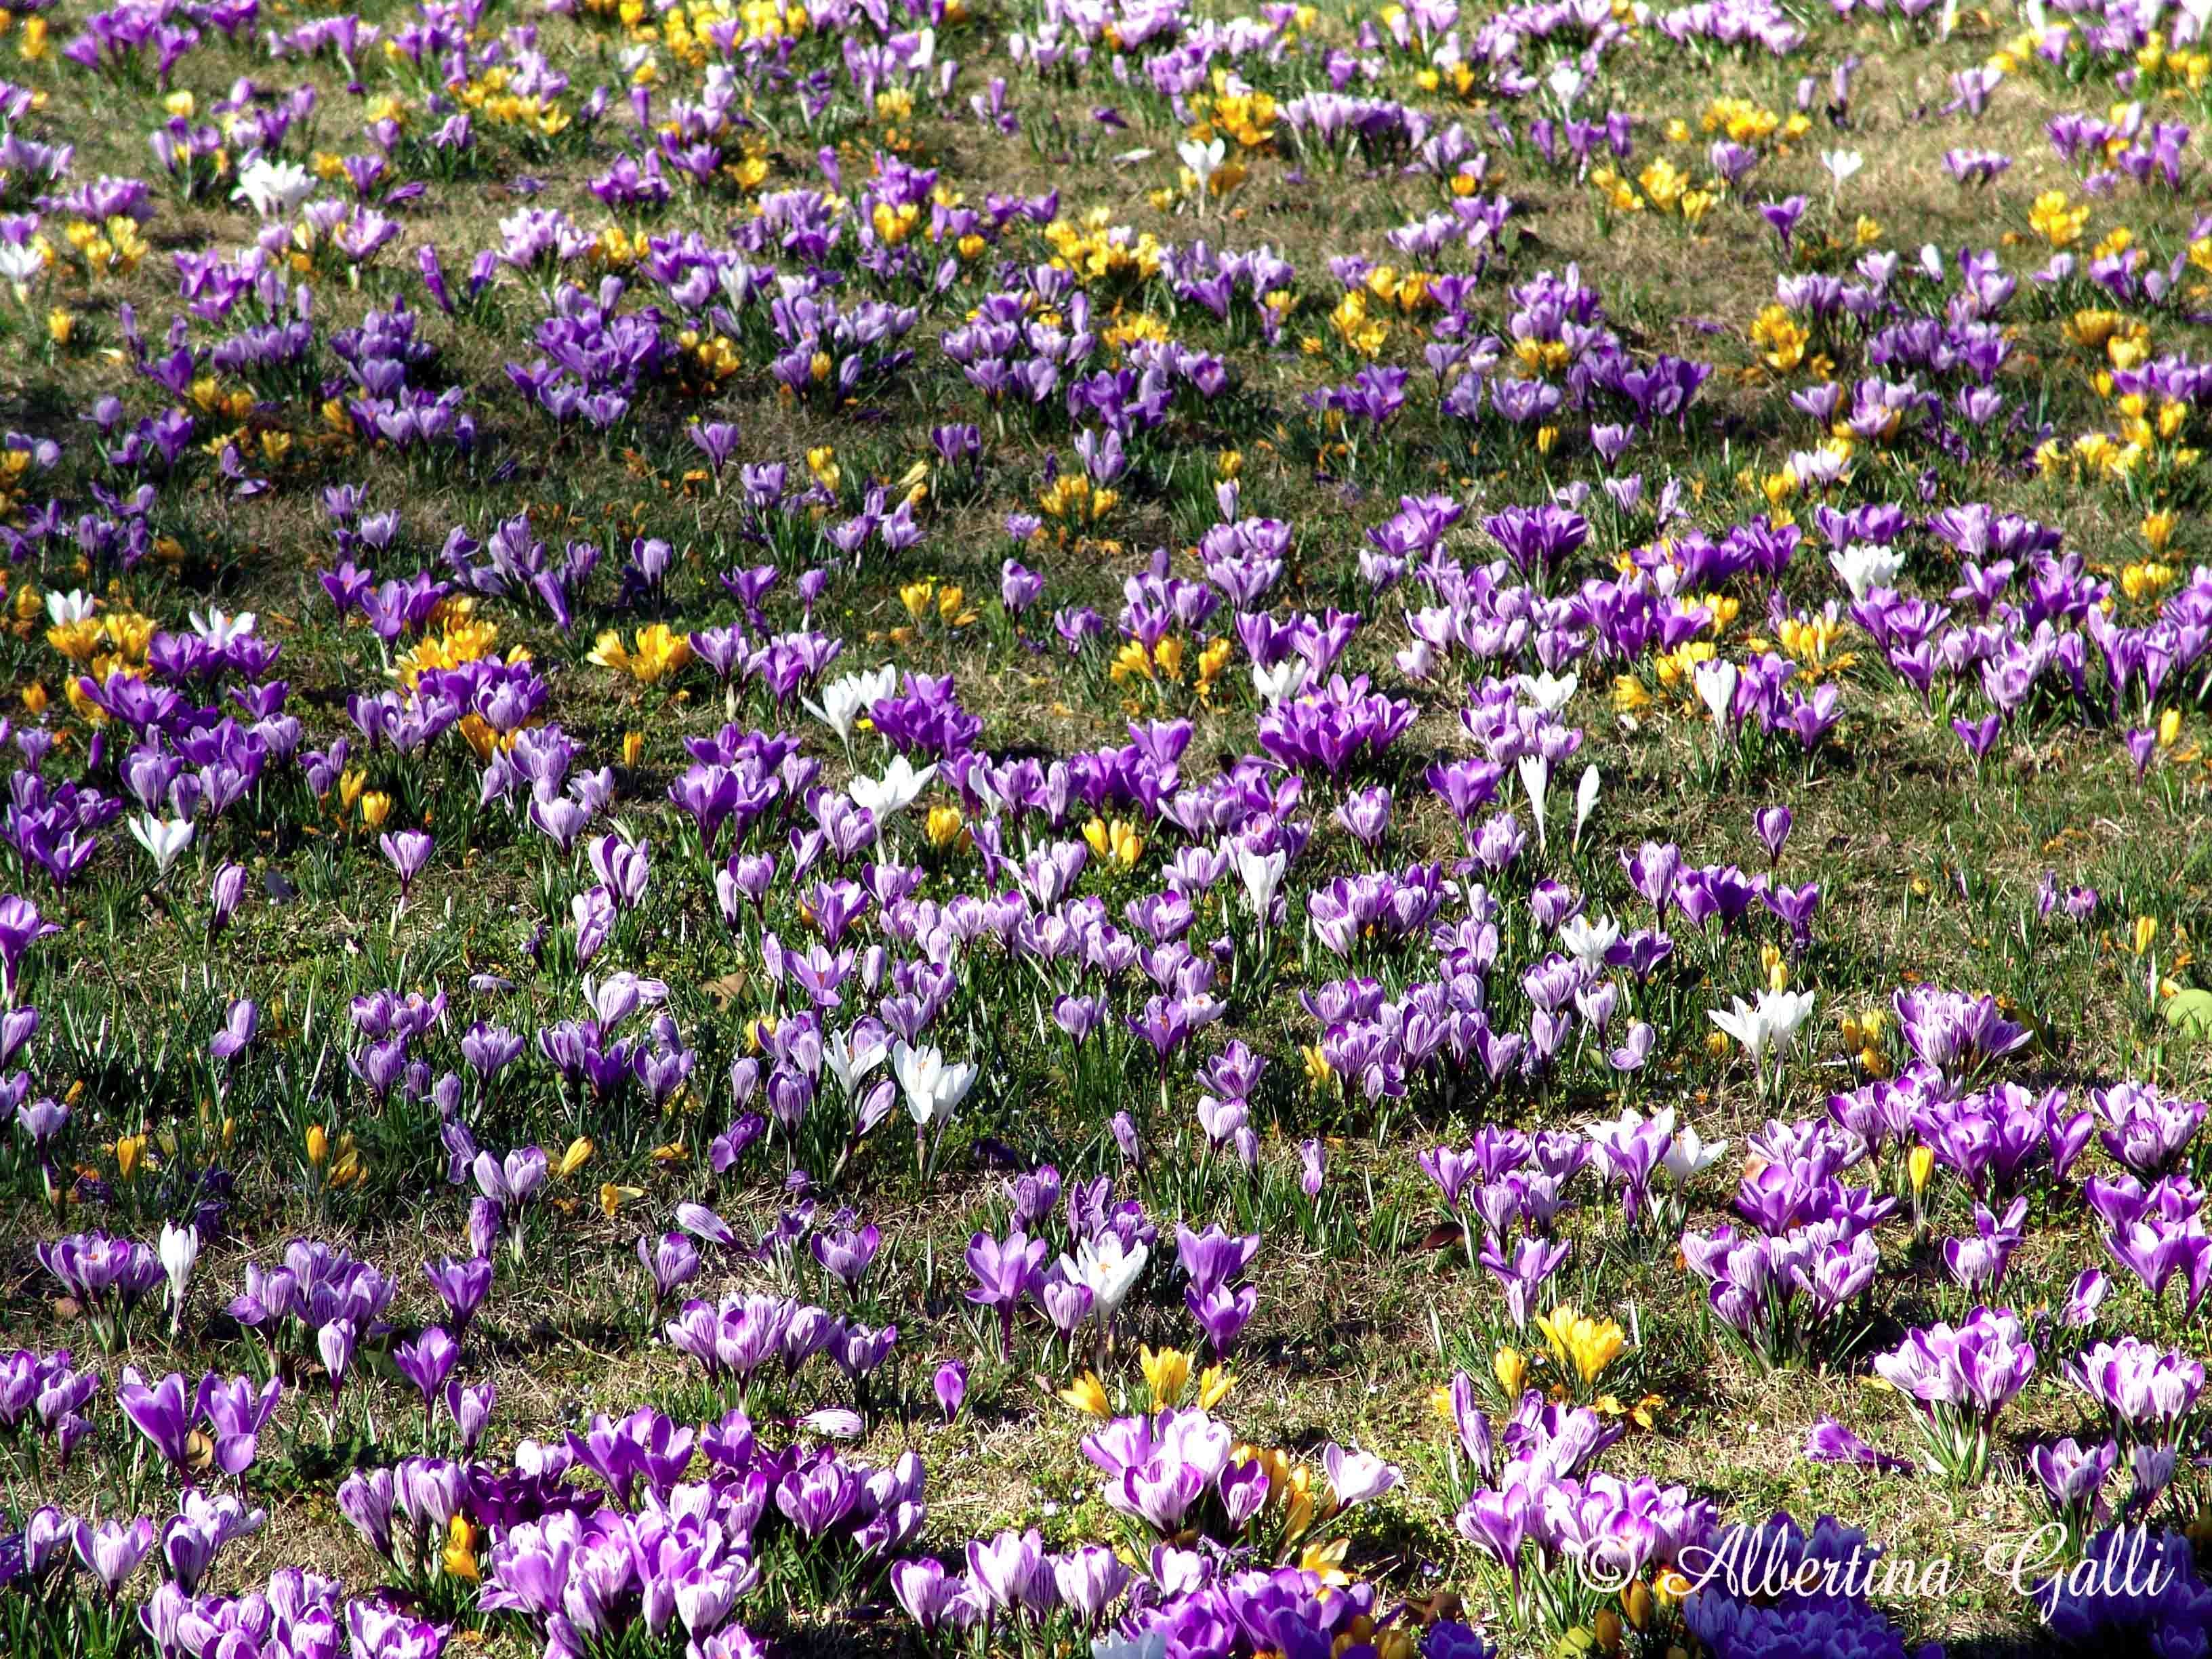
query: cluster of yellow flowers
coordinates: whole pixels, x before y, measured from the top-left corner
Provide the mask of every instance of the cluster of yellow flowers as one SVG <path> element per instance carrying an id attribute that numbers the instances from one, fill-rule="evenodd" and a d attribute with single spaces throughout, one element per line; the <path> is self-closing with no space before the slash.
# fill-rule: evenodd
<path id="1" fill-rule="evenodd" d="M 1101 520 L 1121 500 L 1118 491 L 1109 488 L 1093 488 L 1086 474 L 1071 471 L 1060 474 L 1038 495 L 1039 511 L 1047 517 L 1079 526 Z"/>
<path id="2" fill-rule="evenodd" d="M 641 231 L 634 236 L 619 224 L 610 224 L 595 238 L 586 257 L 595 264 L 607 269 L 618 270 L 626 269 L 645 257 L 649 251 L 649 236 Z"/>
<path id="3" fill-rule="evenodd" d="M 1130 638 L 1121 647 L 1109 669 L 1109 679 L 1117 684 L 1141 680 L 1154 684 L 1182 684 L 1188 648 L 1181 636 L 1168 635 L 1149 648 L 1140 641 Z M 1199 651 L 1194 667 L 1193 685 L 1202 701 L 1209 701 L 1233 654 L 1234 646 L 1227 637 L 1211 641 Z"/>
<path id="4" fill-rule="evenodd" d="M 598 635 L 588 660 L 626 675 L 642 685 L 657 685 L 676 675 L 692 660 L 695 654 L 688 636 L 671 629 L 665 623 L 652 623 L 636 630 L 635 647 L 625 647 L 618 631 L 611 629 Z"/>
<path id="5" fill-rule="evenodd" d="M 1656 157 L 1638 173 L 1638 180 L 1652 205 L 1663 214 L 1678 212 L 1686 222 L 1697 224 L 1725 192 L 1725 182 L 1715 178 L 1698 186 L 1667 157 Z"/>
<path id="6" fill-rule="evenodd" d="M 1151 1410 L 1166 1410 L 1180 1405 L 1191 1382 L 1191 1361 L 1189 1354 L 1176 1348 L 1141 1346 L 1139 1361 L 1147 1385 Z M 1114 1417 L 1115 1409 L 1097 1373 L 1086 1370 L 1057 1392 L 1056 1397 L 1079 1413 L 1103 1420 Z M 1208 1411 L 1227 1395 L 1236 1379 L 1218 1363 L 1199 1373 L 1194 1404 Z"/>
<path id="7" fill-rule="evenodd" d="M 1140 312 L 1125 318 L 1117 317 L 1117 320 L 1099 336 L 1102 343 L 1117 352 L 1125 352 L 1129 346 L 1145 341 L 1164 343 L 1171 337 L 1168 324 L 1147 312 Z M 1059 326 L 1056 314 L 1047 313 L 1039 320 L 1048 326 Z"/>
<path id="8" fill-rule="evenodd" d="M 695 395 L 706 395 L 740 370 L 744 364 L 732 342 L 720 332 L 702 334 L 698 330 L 687 328 L 678 332 L 677 343 L 682 353 L 681 379 L 686 389 Z"/>
<path id="9" fill-rule="evenodd" d="M 1212 93 L 1195 93 L 1188 101 L 1194 117 L 1189 136 L 1200 143 L 1209 143 L 1218 135 L 1247 149 L 1259 149 L 1272 142 L 1279 114 L 1276 100 L 1267 92 L 1253 90 L 1224 70 L 1213 71 Z"/>
<path id="10" fill-rule="evenodd" d="M 349 1132 L 340 1134 L 334 1149 L 328 1130 L 320 1124 L 310 1125 L 303 1133 L 303 1150 L 311 1180 L 331 1189 L 360 1185 L 367 1179 L 368 1169 Z"/>
<path id="11" fill-rule="evenodd" d="M 1594 1384 L 1601 1374 L 1626 1348 L 1626 1333 L 1619 1323 L 1612 1319 L 1593 1320 L 1571 1304 L 1562 1304 L 1547 1315 L 1538 1315 L 1534 1324 L 1546 1339 L 1553 1364 L 1564 1375 L 1571 1371 L 1585 1388 Z"/>
<path id="12" fill-rule="evenodd" d="M 2145 392 L 2121 391 L 2114 372 L 2129 370 L 2148 360 L 2154 349 L 2151 331 L 2144 322 L 2107 309 L 2084 309 L 2075 312 L 2063 325 L 2064 338 L 2075 348 L 2101 355 L 2103 361 L 2094 372 L 2093 383 L 2099 395 L 2112 404 L 2113 429 L 2082 433 L 2069 441 L 2054 437 L 2039 445 L 2033 459 L 2045 478 L 2081 473 L 2097 479 L 2128 479 L 2161 460 L 2177 469 L 2193 465 L 2200 454 L 2196 447 L 2177 444 L 2188 424 L 2189 405 L 2169 398 L 2154 402 Z M 2170 517 L 2143 527 L 2147 541 L 2155 533 L 2154 555 L 2161 550 L 2172 526 Z M 2119 230 L 2100 246 L 2126 246 L 2124 230 Z"/>
<path id="13" fill-rule="evenodd" d="M 1750 342 L 1760 352 L 1760 362 L 1778 374 L 1790 374 L 1804 363 L 1811 341 L 1810 331 L 1781 304 L 1771 301 L 1763 307 L 1749 329 Z"/>
<path id="14" fill-rule="evenodd" d="M 53 623 L 46 633 L 48 644 L 73 663 L 89 667 L 97 678 L 116 669 L 135 673 L 143 670 L 156 623 L 126 606 Z"/>
<path id="15" fill-rule="evenodd" d="M 2178 522 L 2178 515 L 2171 510 L 2159 509 L 2147 514 L 2140 524 L 2139 531 L 2154 558 L 2163 559 Z"/>
<path id="16" fill-rule="evenodd" d="M 133 219 L 121 215 L 110 216 L 102 226 L 82 220 L 73 220 L 64 226 L 64 237 L 88 277 L 127 276 L 133 273 L 149 249 Z"/>
<path id="17" fill-rule="evenodd" d="M 2039 194 L 2030 208 L 2029 221 L 2031 228 L 2054 249 L 2062 250 L 2078 241 L 2086 226 L 2091 210 L 2087 204 L 2073 204 L 2063 190 L 2050 190 Z"/>
<path id="18" fill-rule="evenodd" d="M 1700 186 L 1665 156 L 1660 156 L 1647 164 L 1632 184 L 1610 166 L 1596 167 L 1590 174 L 1590 181 L 1614 211 L 1630 214 L 1641 213 L 1648 204 L 1662 215 L 1679 214 L 1685 224 L 1697 225 L 1725 193 L 1724 183 L 1715 178 Z"/>
<path id="19" fill-rule="evenodd" d="M 82 668 L 96 684 L 115 672 L 142 678 L 147 672 L 147 653 L 157 623 L 125 605 L 99 613 L 67 617 L 48 627 L 47 643 L 74 665 Z M 92 726 L 106 725 L 108 715 L 84 693 L 84 675 L 70 672 L 63 676 L 64 695 L 73 712 Z M 18 598 L 18 606 L 36 599 L 27 587 Z"/>
<path id="20" fill-rule="evenodd" d="M 958 628 L 971 626 L 978 618 L 978 612 L 969 605 L 962 586 L 948 582 L 939 586 L 938 578 L 927 577 L 902 585 L 899 590 L 900 601 L 915 623 L 927 625 L 933 616 L 945 627 Z"/>
<path id="21" fill-rule="evenodd" d="M 2122 591 L 2130 600 L 2139 603 L 2157 600 L 2172 585 L 2178 574 L 2173 567 L 2155 560 L 2129 562 L 2122 570 L 2120 582 Z"/>
<path id="22" fill-rule="evenodd" d="M 1685 641 L 1670 651 L 1654 653 L 1650 660 L 1650 676 L 1659 691 L 1686 711 L 1695 713 L 1700 708 L 1693 684 L 1697 666 L 1717 658 L 1719 648 L 1713 639 L 1696 638 Z M 1642 678 L 1632 672 L 1616 676 L 1610 691 L 1615 714 L 1635 716 L 1652 708 L 1658 700 Z M 1716 635 L 1735 617 L 1735 602 L 1721 597 L 1707 601 L 1717 611 L 1712 627 Z"/>
<path id="23" fill-rule="evenodd" d="M 920 218 L 920 204 L 906 203 L 895 207 L 887 202 L 878 201 L 873 206 L 870 217 L 870 223 L 878 240 L 893 246 L 903 242 L 914 229 Z"/>
<path id="24" fill-rule="evenodd" d="M 1103 206 L 1085 211 L 1079 225 L 1060 218 L 1044 229 L 1043 237 L 1054 253 L 1054 264 L 1087 282 L 1105 279 L 1148 280 L 1159 274 L 1162 246 L 1150 231 L 1139 234 L 1129 227 L 1111 225 L 1109 210 Z"/>
<path id="25" fill-rule="evenodd" d="M 1754 653 L 1778 648 L 1781 653 L 1799 665 L 1795 678 L 1808 684 L 1846 672 L 1856 659 L 1854 653 L 1835 649 L 1844 635 L 1844 621 L 1835 601 L 1830 601 L 1820 613 L 1795 613 L 1779 619 L 1771 639 L 1755 635 L 1747 640 L 1747 647 Z"/>
<path id="26" fill-rule="evenodd" d="M 1095 816 L 1083 827 L 1084 838 L 1097 858 L 1125 870 L 1133 867 L 1143 854 L 1146 844 L 1136 826 L 1127 820 L 1117 818 L 1109 822 Z"/>
<path id="27" fill-rule="evenodd" d="M 664 45 L 672 57 L 689 67 L 700 70 L 721 53 L 716 40 L 727 38 L 732 46 L 752 46 L 769 50 L 796 41 L 810 31 L 810 19 L 804 5 L 779 5 L 775 0 L 750 0 L 734 8 L 720 0 L 696 0 L 675 5 L 657 15 L 647 0 L 584 0 L 583 9 L 587 15 L 617 20 L 634 45 Z"/>
<path id="28" fill-rule="evenodd" d="M 1360 356 L 1370 359 L 1377 356 L 1389 338 L 1390 323 L 1387 318 L 1371 317 L 1365 288 L 1348 289 L 1327 319 L 1338 341 Z M 1323 349 L 1320 339 L 1311 337 L 1304 343 L 1310 352 L 1317 352 Z"/>
<path id="29" fill-rule="evenodd" d="M 808 21 L 804 7 L 780 8 L 769 0 L 744 8 L 742 15 L 724 4 L 677 4 L 659 15 L 659 39 L 673 59 L 693 70 L 703 70 L 716 57 L 715 38 L 727 37 L 741 28 L 745 40 L 769 46 L 786 39 L 795 40 L 807 31 Z M 647 7 L 638 6 L 639 15 L 633 19 L 627 3 L 623 15 L 635 39 L 650 40 L 654 33 Z"/>
<path id="30" fill-rule="evenodd" d="M 539 137 L 550 138 L 568 129 L 573 116 L 554 99 L 544 94 L 521 95 L 507 90 L 512 75 L 507 66 L 495 65 L 459 88 L 453 94 L 461 106 L 499 125 L 519 128 Z"/>
<path id="31" fill-rule="evenodd" d="M 388 820 L 395 803 L 388 792 L 367 789 L 367 775 L 356 768 L 342 774 L 337 787 L 337 811 L 341 819 L 357 810 L 362 829 L 372 832 L 380 830 Z"/>
<path id="32" fill-rule="evenodd" d="M 1887 1012 L 1876 1006 L 1856 1013 L 1845 1012 L 1839 1014 L 1838 1024 L 1843 1046 L 1868 1075 L 1878 1078 L 1888 1076 L 1892 1067 L 1882 1042 L 1890 1019 Z"/>
<path id="33" fill-rule="evenodd" d="M 1705 133 L 1721 136 L 1735 143 L 1754 148 L 1800 139 L 1813 129 L 1809 118 L 1802 112 L 1793 112 L 1786 118 L 1741 97 L 1723 96 L 1713 98 L 1700 118 Z M 1680 142 L 1689 139 L 1688 131 L 1669 129 L 1668 137 Z"/>
<path id="34" fill-rule="evenodd" d="M 2142 88 L 2145 77 L 2165 79 L 2168 83 L 2165 94 L 2170 98 L 2178 98 L 2182 91 L 2201 92 L 2212 76 L 2212 52 L 2200 48 L 2170 50 L 2162 38 L 2153 33 L 2136 55 L 2138 88 Z"/>

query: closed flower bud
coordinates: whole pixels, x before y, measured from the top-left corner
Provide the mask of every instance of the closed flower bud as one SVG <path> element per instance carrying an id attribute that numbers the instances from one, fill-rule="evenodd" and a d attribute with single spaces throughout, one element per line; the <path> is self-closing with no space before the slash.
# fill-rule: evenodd
<path id="1" fill-rule="evenodd" d="M 1653 1598 L 1650 1590 L 1640 1579 L 1631 1583 L 1622 1592 L 1623 1610 L 1631 1626 L 1639 1631 L 1648 1628 L 1653 1611 Z"/>
<path id="2" fill-rule="evenodd" d="M 1520 1352 L 1510 1346 L 1501 1346 L 1493 1357 L 1493 1372 L 1503 1391 L 1510 1400 L 1517 1400 L 1522 1393 L 1527 1375 L 1527 1361 Z"/>
<path id="3" fill-rule="evenodd" d="M 1915 1194 L 1923 1192 L 1932 1174 L 1935 1155 L 1932 1148 L 1923 1144 L 1914 1146 L 1908 1157 L 1908 1171 Z"/>

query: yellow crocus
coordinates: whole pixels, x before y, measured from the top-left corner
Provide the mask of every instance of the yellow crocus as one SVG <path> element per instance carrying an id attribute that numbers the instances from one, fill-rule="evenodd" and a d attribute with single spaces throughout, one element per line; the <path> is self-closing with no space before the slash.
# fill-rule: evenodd
<path id="1" fill-rule="evenodd" d="M 1079 1412 L 1100 1419 L 1110 1418 L 1114 1412 L 1102 1384 L 1094 1373 L 1086 1370 L 1055 1394 L 1058 1399 Z"/>
<path id="2" fill-rule="evenodd" d="M 455 1514 L 449 1524 L 447 1539 L 441 1554 L 441 1568 L 445 1576 L 475 1582 L 480 1578 L 480 1571 L 475 1550 L 475 1530 L 465 1517 Z"/>
<path id="3" fill-rule="evenodd" d="M 1547 1340 L 1555 1362 L 1564 1368 L 1571 1365 L 1585 1385 L 1592 1382 L 1626 1348 L 1625 1332 L 1615 1320 L 1592 1321 L 1571 1304 L 1562 1304 L 1548 1316 L 1539 1316 L 1535 1323 Z"/>
<path id="4" fill-rule="evenodd" d="M 1522 1392 L 1527 1375 L 1527 1360 L 1521 1352 L 1510 1346 L 1501 1346 L 1493 1354 L 1492 1373 L 1508 1399 L 1517 1400 Z"/>
<path id="5" fill-rule="evenodd" d="M 1350 1583 L 1349 1575 L 1343 1571 L 1341 1564 L 1348 1547 L 1348 1539 L 1340 1538 L 1328 1544 L 1310 1546 L 1302 1553 L 1299 1565 L 1302 1571 L 1314 1574 L 1326 1584 L 1340 1587 Z"/>
<path id="6" fill-rule="evenodd" d="M 1155 1351 L 1148 1346 L 1140 1349 L 1140 1367 L 1151 1389 L 1154 1408 L 1164 1409 L 1173 1406 L 1179 1401 L 1189 1379 L 1190 1364 L 1188 1354 L 1170 1346 Z"/>

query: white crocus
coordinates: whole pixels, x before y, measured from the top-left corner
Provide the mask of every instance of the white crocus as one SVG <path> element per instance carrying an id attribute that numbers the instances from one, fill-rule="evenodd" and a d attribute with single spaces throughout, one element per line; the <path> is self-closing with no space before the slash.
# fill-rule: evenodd
<path id="1" fill-rule="evenodd" d="M 1685 1126 L 1674 1136 L 1660 1163 L 1670 1179 L 1678 1188 L 1717 1162 L 1724 1154 L 1729 1143 L 1725 1139 L 1706 1143 L 1693 1127 Z"/>
<path id="2" fill-rule="evenodd" d="M 1287 856 L 1281 849 L 1265 854 L 1258 853 L 1240 839 L 1234 843 L 1234 857 L 1237 872 L 1245 890 L 1248 902 L 1264 929 L 1271 915 L 1274 897 L 1286 868 Z"/>
<path id="3" fill-rule="evenodd" d="M 1838 191 L 1863 167 L 1864 159 L 1862 154 L 1855 150 L 1837 149 L 1821 152 L 1820 160 L 1831 176 L 1833 189 Z"/>
<path id="4" fill-rule="evenodd" d="M 916 771 L 902 754 L 893 756 L 881 780 L 857 775 L 848 784 L 848 793 L 854 803 L 873 814 L 879 820 L 902 811 L 917 799 L 937 774 L 935 763 Z"/>
<path id="5" fill-rule="evenodd" d="M 167 1282 L 173 1334 L 179 1328 L 187 1287 L 197 1260 L 200 1242 L 196 1224 L 180 1226 L 165 1221 L 160 1237 L 159 1255 Z"/>
<path id="6" fill-rule="evenodd" d="M 263 220 L 289 216 L 316 190 L 315 181 L 302 166 L 295 161 L 259 158 L 243 168 L 231 198 L 248 204 Z"/>
<path id="7" fill-rule="evenodd" d="M 848 747 L 858 718 L 878 701 L 892 695 L 898 686 L 896 671 L 887 665 L 876 671 L 847 675 L 822 687 L 820 702 L 802 699 L 804 708 L 835 732 L 841 744 Z"/>
<path id="8" fill-rule="evenodd" d="M 1093 1311 L 1101 1326 L 1109 1326 L 1146 1268 L 1149 1257 L 1149 1248 L 1141 1243 L 1125 1247 L 1120 1234 L 1109 1230 L 1097 1237 L 1084 1239 L 1073 1256 L 1062 1255 L 1058 1265 L 1064 1277 L 1089 1289 L 1093 1297 Z"/>
<path id="9" fill-rule="evenodd" d="M 920 1131 L 948 1122 L 975 1083 L 978 1069 L 973 1062 L 949 1063 L 936 1046 L 914 1047 L 901 1040 L 894 1045 L 891 1056 L 894 1073 L 904 1093 L 908 1109 Z"/>
<path id="10" fill-rule="evenodd" d="M 1271 668 L 1264 668 L 1255 663 L 1250 671 L 1255 692 L 1264 704 L 1271 708 L 1298 695 L 1306 684 L 1309 670 L 1304 659 L 1294 655 L 1286 657 Z"/>
<path id="11" fill-rule="evenodd" d="M 1694 685 L 1698 695 L 1711 715 L 1717 728 L 1726 729 L 1739 682 L 1739 670 L 1734 663 L 1717 659 L 1698 664 L 1694 672 Z"/>
<path id="12" fill-rule="evenodd" d="M 1848 589 L 1854 603 L 1863 602 L 1874 589 L 1893 587 L 1905 563 L 1904 556 L 1895 550 L 1865 542 L 1855 542 L 1830 554 L 1831 567 Z"/>
<path id="13" fill-rule="evenodd" d="M 1732 1008 L 1709 1010 L 1709 1018 L 1717 1028 L 1740 1042 L 1764 1081 L 1765 1056 L 1771 1052 L 1778 1067 L 1793 1046 L 1797 1033 L 1812 1011 L 1815 997 L 1812 992 L 1760 991 L 1755 1004 L 1747 1005 L 1741 998 L 1732 998 Z"/>
<path id="14" fill-rule="evenodd" d="M 833 1031 L 823 1043 L 823 1062 L 848 1097 L 854 1095 L 857 1084 L 888 1057 L 889 1050 L 879 1038 L 872 1042 L 864 1041 L 860 1048 L 852 1048 L 848 1032 Z"/>
<path id="15" fill-rule="evenodd" d="M 1226 162 L 1225 142 L 1217 137 L 1207 143 L 1201 143 L 1194 139 L 1186 139 L 1176 145 L 1176 155 L 1182 164 L 1194 176 L 1202 213 L 1213 176 Z"/>
<path id="16" fill-rule="evenodd" d="M 218 650 L 224 649 L 252 633 L 258 623 L 257 614 L 250 611 L 232 615 L 212 606 L 208 611 L 191 611 L 188 613 L 190 623 L 198 637 L 210 646 Z"/>
<path id="17" fill-rule="evenodd" d="M 1528 801 L 1534 823 L 1540 854 L 1546 852 L 1547 835 L 1547 804 L 1549 780 L 1549 762 L 1540 754 L 1528 754 L 1519 757 L 1516 768 L 1518 777 Z"/>
<path id="18" fill-rule="evenodd" d="M 55 626 L 64 626 L 88 620 L 94 613 L 95 601 L 93 597 L 79 590 L 71 590 L 67 592 L 49 591 L 44 599 L 49 622 Z"/>
<path id="19" fill-rule="evenodd" d="M 148 811 L 130 822 L 130 833 L 155 860 L 158 873 L 165 874 L 193 839 L 193 825 L 185 818 L 162 819 Z"/>
<path id="20" fill-rule="evenodd" d="M 1577 847 L 1581 833 L 1594 811 L 1600 793 L 1601 778 L 1597 766 L 1594 763 L 1586 766 L 1577 787 L 1574 826 L 1571 842 Z"/>
<path id="21" fill-rule="evenodd" d="M 1543 672 L 1533 676 L 1524 675 L 1518 678 L 1517 685 L 1522 694 L 1538 708 L 1547 713 L 1556 714 L 1565 708 L 1578 688 L 1579 678 L 1574 672 L 1558 677 Z"/>
<path id="22" fill-rule="evenodd" d="M 41 240 L 34 240 L 21 244 L 0 242 L 0 278 L 9 283 L 21 298 L 29 284 L 43 274 L 48 260 L 47 250 Z"/>
<path id="23" fill-rule="evenodd" d="M 1579 915 L 1569 920 L 1559 927 L 1559 940 L 1570 956 L 1592 969 L 1601 968 L 1607 953 L 1621 935 L 1618 922 L 1608 915 L 1593 920 Z"/>

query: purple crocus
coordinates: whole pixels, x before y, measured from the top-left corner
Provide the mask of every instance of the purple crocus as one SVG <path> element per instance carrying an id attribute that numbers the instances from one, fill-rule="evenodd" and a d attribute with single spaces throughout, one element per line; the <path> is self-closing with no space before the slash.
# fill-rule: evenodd
<path id="1" fill-rule="evenodd" d="M 458 1261 L 447 1256 L 423 1263 L 423 1273 L 450 1312 L 453 1339 L 457 1344 L 465 1334 L 469 1324 L 486 1298 L 493 1283 L 494 1266 L 489 1257 L 477 1256 Z"/>
<path id="2" fill-rule="evenodd" d="M 957 1359 L 947 1361 L 939 1366 L 934 1375 L 933 1386 L 935 1395 L 948 1425 L 956 1419 L 966 1397 L 968 1381 L 968 1368 L 965 1363 Z"/>
<path id="3" fill-rule="evenodd" d="M 422 1394 L 427 1417 L 459 1358 L 459 1346 L 442 1327 L 434 1325 L 424 1329 L 414 1342 L 398 1345 L 392 1352 L 393 1364 Z"/>
<path id="4" fill-rule="evenodd" d="M 1031 1239 L 1017 1229 L 1002 1241 L 980 1231 L 972 1237 L 966 1252 L 966 1262 L 978 1282 L 967 1294 L 968 1300 L 997 1311 L 1000 1320 L 1003 1357 L 1012 1359 L 1013 1324 L 1021 1303 L 1035 1294 L 1040 1284 L 1042 1266 L 1050 1249 L 1045 1239 Z"/>

